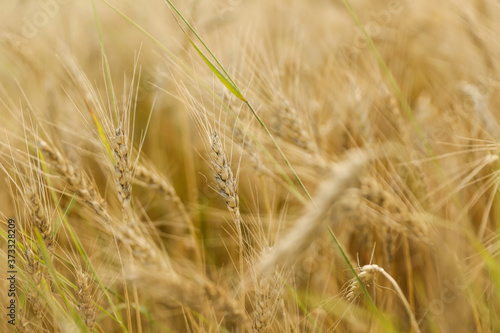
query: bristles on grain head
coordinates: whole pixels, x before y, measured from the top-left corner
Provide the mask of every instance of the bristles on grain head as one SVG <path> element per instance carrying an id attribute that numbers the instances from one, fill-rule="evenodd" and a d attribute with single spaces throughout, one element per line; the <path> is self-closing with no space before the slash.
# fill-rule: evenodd
<path id="1" fill-rule="evenodd" d="M 188 307 L 196 311 L 203 311 L 203 307 L 208 303 L 211 305 L 209 309 L 211 315 L 215 314 L 218 320 L 224 320 L 228 326 L 239 332 L 243 331 L 250 332 L 246 313 L 227 289 L 214 283 L 206 277 L 201 275 L 197 272 L 189 271 L 186 276 L 182 276 L 173 269 L 169 271 L 152 269 L 148 270 L 139 270 L 126 271 L 125 278 L 130 281 L 134 281 L 141 288 L 147 288 L 146 292 L 151 294 L 151 298 L 160 300 L 160 303 L 170 308 L 180 305 L 183 307 Z M 161 287 L 155 289 L 151 289 L 152 285 Z"/>
<path id="2" fill-rule="evenodd" d="M 87 275 L 81 268 L 76 271 L 76 283 L 77 289 L 76 296 L 78 303 L 79 313 L 87 328 L 91 333 L 93 330 L 95 325 L 95 321 L 97 313 L 97 307 L 94 300 L 92 282 Z"/>

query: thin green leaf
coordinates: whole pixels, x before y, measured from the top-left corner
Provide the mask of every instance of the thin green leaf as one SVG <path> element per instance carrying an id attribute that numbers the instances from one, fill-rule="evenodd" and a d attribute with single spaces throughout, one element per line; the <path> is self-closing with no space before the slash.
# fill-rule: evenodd
<path id="1" fill-rule="evenodd" d="M 244 102 L 248 102 L 246 100 L 240 92 L 238 88 L 223 75 L 214 65 L 201 51 L 186 33 L 186 36 L 189 40 L 192 45 L 206 64 L 208 65 L 211 70 L 228 89 L 238 98 Z"/>

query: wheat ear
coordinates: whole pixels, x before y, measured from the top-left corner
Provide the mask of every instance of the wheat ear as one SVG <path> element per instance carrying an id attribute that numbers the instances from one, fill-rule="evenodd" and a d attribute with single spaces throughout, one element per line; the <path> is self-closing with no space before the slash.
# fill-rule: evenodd
<path id="1" fill-rule="evenodd" d="M 350 283 L 348 289 L 347 299 L 352 300 L 356 299 L 360 294 L 360 290 L 359 279 L 366 286 L 370 286 L 374 282 L 376 278 L 376 274 L 380 274 L 384 276 L 391 284 L 395 290 L 397 295 L 401 300 L 409 316 L 412 328 L 415 332 L 420 333 L 419 327 L 413 312 L 409 303 L 401 289 L 398 284 L 391 275 L 382 268 L 374 264 L 369 264 L 371 265 L 366 265 L 361 268 L 361 273 L 358 274 L 359 280 L 357 278 L 353 278 Z"/>
<path id="2" fill-rule="evenodd" d="M 276 305 L 279 304 L 281 297 L 282 286 L 280 282 L 280 275 L 276 269 L 272 275 L 265 275 L 260 278 L 256 293 L 254 318 L 253 325 L 253 333 L 259 333 L 264 332 L 272 323 L 275 316 L 276 309 Z"/>
<path id="3" fill-rule="evenodd" d="M 46 212 L 38 194 L 29 187 L 26 190 L 25 194 L 27 198 L 27 204 L 29 211 L 29 215 L 32 222 L 35 226 L 39 232 L 41 237 L 43 240 L 47 249 L 48 253 L 52 255 L 53 248 L 54 244 L 54 239 L 52 235 L 52 228 L 48 220 Z"/>
<path id="4" fill-rule="evenodd" d="M 91 281 L 86 273 L 85 274 L 81 268 L 79 268 L 76 273 L 76 277 L 77 291 L 76 296 L 78 303 L 78 307 L 80 315 L 89 331 L 93 332 L 96 317 L 97 313 L 97 308 L 95 304 L 92 287 Z"/>
<path id="5" fill-rule="evenodd" d="M 31 244 L 26 244 L 26 248 L 24 252 L 24 256 L 26 261 L 25 268 L 27 275 L 32 281 L 34 286 L 33 291 L 28 292 L 26 296 L 27 300 L 30 305 L 33 312 L 35 314 L 36 322 L 35 324 L 39 323 L 43 316 L 43 308 L 42 304 L 40 300 L 40 292 L 42 279 L 43 277 L 42 270 L 39 259 L 36 258 L 35 254 L 32 249 Z M 32 288 L 30 286 L 26 288 Z"/>
<path id="6" fill-rule="evenodd" d="M 316 196 L 316 204 L 311 203 L 307 211 L 296 223 L 295 227 L 289 232 L 272 252 L 268 255 L 258 264 L 257 269 L 258 274 L 271 272 L 277 264 L 282 263 L 291 258 L 296 258 L 307 249 L 313 239 L 315 239 L 327 220 L 330 209 L 341 197 L 348 188 L 356 184 L 358 178 L 369 159 L 368 154 L 358 150 L 353 152 L 343 161 L 336 166 L 330 179 L 322 183 Z M 337 219 L 331 222 L 336 223 Z"/>
<path id="7" fill-rule="evenodd" d="M 226 205 L 232 216 L 237 230 L 239 245 L 242 252 L 244 248 L 243 243 L 242 228 L 241 224 L 242 222 L 240 212 L 238 192 L 238 185 L 237 181 L 234 177 L 229 163 L 226 157 L 219 137 L 216 131 L 213 131 L 211 139 L 211 153 L 210 155 L 214 174 L 219 194 L 225 199 Z"/>
<path id="8" fill-rule="evenodd" d="M 188 229 L 194 246 L 197 262 L 202 263 L 202 258 L 201 253 L 198 245 L 195 227 L 191 218 L 183 203 L 172 186 L 168 181 L 153 171 L 141 165 L 137 165 L 134 170 L 134 180 L 139 181 L 143 184 L 157 191 L 164 197 L 166 201 L 171 201 L 176 205 L 184 220 Z"/>
<path id="9" fill-rule="evenodd" d="M 166 258 L 156 246 L 151 246 L 151 241 L 146 239 L 143 233 L 138 228 L 138 226 L 130 225 L 121 226 L 117 228 L 111 222 L 111 217 L 106 209 L 106 204 L 93 184 L 88 179 L 85 173 L 76 168 L 67 160 L 62 155 L 58 150 L 49 146 L 44 140 L 39 140 L 38 145 L 44 155 L 59 174 L 63 176 L 72 191 L 79 195 L 82 200 L 88 205 L 104 220 L 106 228 L 110 234 L 114 235 L 119 242 L 126 244 L 131 248 L 132 254 L 136 257 L 144 264 L 153 264 L 163 266 L 166 264 L 170 267 L 169 260 L 165 262 Z M 129 200 L 124 191 L 121 195 L 123 201 Z"/>
<path id="10" fill-rule="evenodd" d="M 131 170 L 129 156 L 128 144 L 126 135 L 119 125 L 115 132 L 115 136 L 113 141 L 114 145 L 113 150 L 113 155 L 115 159 L 115 181 L 118 194 L 118 197 L 124 211 L 124 214 L 128 214 L 128 210 L 130 206 L 132 188 L 131 181 Z"/>
<path id="11" fill-rule="evenodd" d="M 105 222 L 109 224 L 111 219 L 106 209 L 106 204 L 93 185 L 88 179 L 85 174 L 76 168 L 66 159 L 62 155 L 58 150 L 52 147 L 40 138 L 37 145 L 51 165 L 58 173 L 64 177 L 71 190 L 78 194 L 81 199 L 94 210 L 97 214 L 103 218 Z"/>

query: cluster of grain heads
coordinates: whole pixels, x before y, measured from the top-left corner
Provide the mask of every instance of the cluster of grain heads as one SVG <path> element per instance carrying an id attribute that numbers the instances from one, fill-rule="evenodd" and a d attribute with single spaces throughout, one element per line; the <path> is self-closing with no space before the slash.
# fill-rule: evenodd
<path id="1" fill-rule="evenodd" d="M 43 140 L 39 140 L 38 145 L 44 157 L 57 172 L 66 182 L 70 190 L 75 192 L 101 219 L 103 226 L 107 232 L 115 237 L 119 242 L 129 246 L 133 255 L 142 263 L 149 265 L 151 264 L 170 267 L 168 258 L 147 236 L 141 227 L 136 223 L 120 224 L 113 223 L 113 219 L 106 207 L 106 203 L 99 193 L 95 186 L 84 172 L 73 166 L 71 162 L 64 158 L 62 154 Z M 121 193 L 122 203 L 129 202 L 129 196 Z M 126 185 L 128 180 L 121 178 Z M 116 175 L 124 175 L 120 171 Z M 123 189 L 121 185 L 118 188 Z"/>

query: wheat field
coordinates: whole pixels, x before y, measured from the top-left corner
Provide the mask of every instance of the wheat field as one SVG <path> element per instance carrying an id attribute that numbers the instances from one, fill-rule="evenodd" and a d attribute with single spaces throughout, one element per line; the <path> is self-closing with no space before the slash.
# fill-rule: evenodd
<path id="1" fill-rule="evenodd" d="M 462 1 L 360 0 L 169 0 L 161 1 L 71 0 L 3 1 L 0 16 L 0 188 L 1 332 L 500 332 L 500 75 L 500 2 L 493 0 Z"/>

